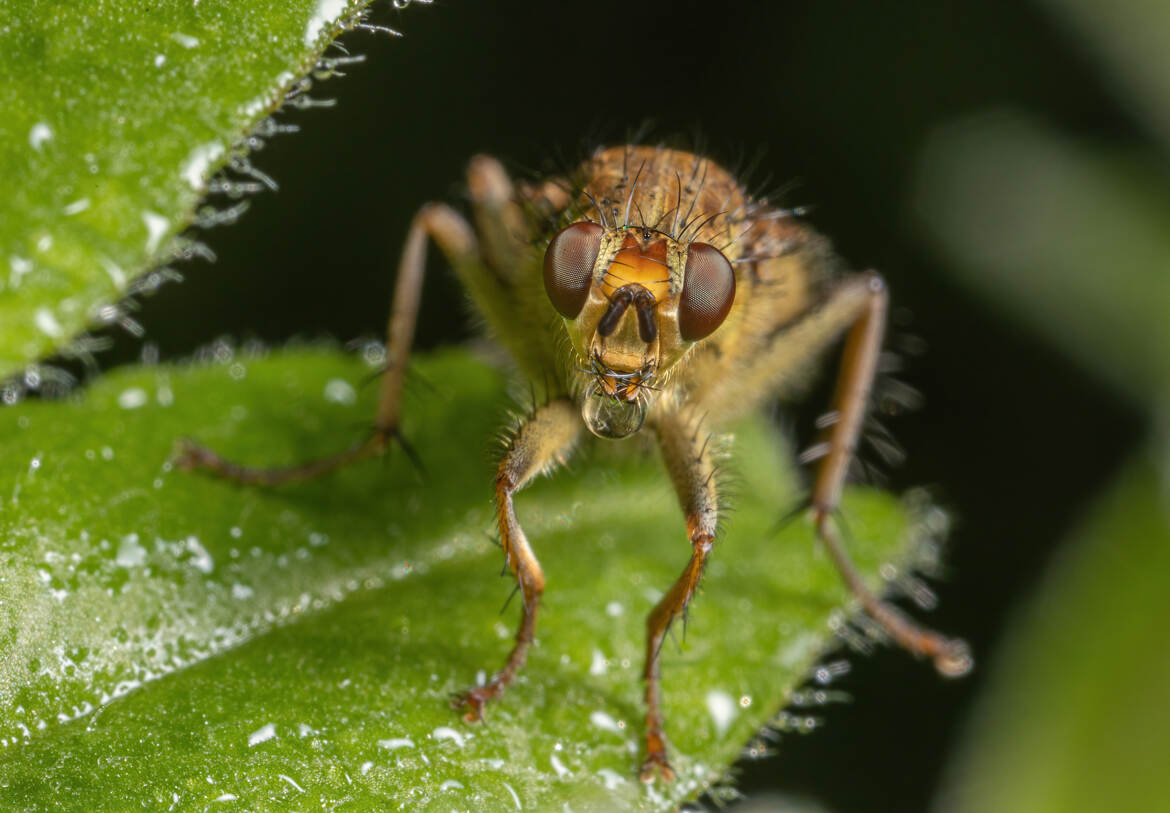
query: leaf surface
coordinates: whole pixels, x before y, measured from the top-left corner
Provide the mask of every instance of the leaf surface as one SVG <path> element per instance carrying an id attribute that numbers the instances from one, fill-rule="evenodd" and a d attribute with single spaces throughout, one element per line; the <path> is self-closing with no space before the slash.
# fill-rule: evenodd
<path id="1" fill-rule="evenodd" d="M 422 477 L 396 452 L 304 485 L 255 490 L 168 468 L 174 438 L 189 434 L 244 462 L 292 462 L 334 450 L 360 437 L 374 405 L 370 366 L 330 351 L 305 348 L 254 359 L 220 348 L 218 363 L 130 369 L 105 376 L 73 403 L 28 402 L 0 412 L 0 434 L 8 440 L 0 467 L 0 742 L 0 798 L 6 807 L 204 807 L 218 799 L 246 810 L 303 806 L 430 809 L 667 809 L 719 779 L 754 733 L 776 714 L 832 641 L 829 623 L 847 597 L 827 558 L 815 552 L 811 530 L 797 522 L 778 535 L 770 530 L 795 497 L 781 442 L 761 421 L 738 425 L 731 447 L 735 513 L 709 567 L 684 636 L 664 652 L 665 710 L 680 782 L 646 787 L 636 780 L 642 731 L 641 677 L 644 617 L 690 555 L 681 513 L 653 448 L 637 442 L 587 445 L 572 466 L 517 496 L 517 513 L 545 569 L 548 585 L 537 640 L 521 679 L 476 727 L 448 708 L 449 696 L 503 663 L 517 618 L 516 604 L 501 612 L 512 580 L 497 578 L 503 559 L 493 540 L 491 440 L 510 404 L 501 375 L 456 351 L 416 361 L 408 389 L 405 431 L 426 463 Z M 846 503 L 856 560 L 866 573 L 920 543 L 939 515 L 912 510 L 886 494 L 852 490 Z"/>

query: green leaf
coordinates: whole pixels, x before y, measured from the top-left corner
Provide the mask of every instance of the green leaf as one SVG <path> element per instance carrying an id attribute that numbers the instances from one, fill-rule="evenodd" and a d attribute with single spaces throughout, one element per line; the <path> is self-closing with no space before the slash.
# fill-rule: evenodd
<path id="1" fill-rule="evenodd" d="M 77 403 L 26 403 L 0 412 L 5 451 L 0 463 L 0 682 L 0 807 L 203 807 L 220 798 L 245 809 L 298 806 L 433 809 L 559 809 L 668 808 L 719 778 L 832 642 L 829 623 L 847 597 L 838 577 L 800 522 L 778 535 L 769 530 L 795 497 L 779 438 L 759 420 L 738 426 L 734 442 L 735 512 L 693 607 L 683 646 L 664 651 L 665 709 L 680 781 L 646 788 L 636 779 L 642 729 L 641 674 L 644 617 L 690 556 L 684 523 L 653 448 L 638 442 L 587 445 L 575 465 L 519 495 L 516 508 L 549 580 L 537 641 L 521 679 L 476 727 L 448 707 L 449 696 L 501 664 L 513 633 L 517 607 L 500 612 L 513 583 L 497 577 L 503 559 L 493 542 L 491 440 L 509 404 L 501 375 L 454 352 L 415 361 L 404 429 L 426 463 L 422 477 L 396 452 L 306 484 L 268 490 L 244 488 L 168 467 L 174 437 L 190 434 L 235 458 L 258 462 L 292 462 L 337 449 L 360 437 L 374 407 L 369 365 L 325 351 L 296 350 L 264 358 L 235 357 L 221 346 L 218 364 L 130 369 L 99 380 Z M 858 564 L 872 576 L 882 561 L 920 547 L 940 518 L 935 509 L 910 509 L 883 493 L 851 491 L 846 508 Z"/>
<path id="2" fill-rule="evenodd" d="M 5 187 L 0 216 L 0 380 L 60 347 L 92 321 L 118 319 L 117 311 L 102 308 L 121 299 L 140 275 L 193 248 L 175 237 L 192 222 L 211 176 L 232 158 L 243 169 L 248 136 L 278 105 L 316 64 L 332 38 L 351 23 L 369 0 L 291 0 L 277 4 L 230 0 L 166 2 L 88 0 L 66 3 L 44 0 L 0 5 L 0 174 Z M 240 180 L 255 184 L 265 178 L 244 175 Z M 302 92 L 293 102 L 308 102 Z"/>
<path id="3" fill-rule="evenodd" d="M 1165 644 L 1165 628 L 1170 606 L 1170 520 L 1167 516 L 1165 484 L 1148 464 L 1132 466 L 1092 513 L 1016 623 L 1000 655 L 989 688 L 971 719 L 976 723 L 946 795 L 940 798 L 938 810 L 1013 813 L 1085 813 L 1103 810 L 1132 813 L 1165 809 L 1170 787 L 1165 757 L 1170 751 L 1170 652 Z"/>

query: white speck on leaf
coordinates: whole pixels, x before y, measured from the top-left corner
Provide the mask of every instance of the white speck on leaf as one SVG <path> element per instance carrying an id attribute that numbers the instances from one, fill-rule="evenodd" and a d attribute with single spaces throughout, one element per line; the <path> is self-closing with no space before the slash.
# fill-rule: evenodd
<path id="1" fill-rule="evenodd" d="M 345 9 L 345 0 L 318 0 L 317 6 L 306 27 L 304 41 L 306 45 L 314 45 L 317 41 L 325 26 L 335 21 Z"/>
<path id="2" fill-rule="evenodd" d="M 415 743 L 409 738 L 397 738 L 385 739 L 377 741 L 377 745 L 388 750 L 395 750 L 401 748 L 414 747 Z"/>
<path id="3" fill-rule="evenodd" d="M 152 211 L 143 211 L 142 217 L 148 233 L 145 247 L 146 253 L 153 253 L 159 246 L 168 229 L 168 220 L 164 217 Z"/>
<path id="4" fill-rule="evenodd" d="M 98 261 L 114 284 L 119 289 L 124 288 L 126 283 L 126 275 L 123 269 L 114 261 L 103 255 L 98 255 Z"/>
<path id="5" fill-rule="evenodd" d="M 45 334 L 54 338 L 59 338 L 64 334 L 64 330 L 51 311 L 48 308 L 42 307 L 37 309 L 34 315 L 34 321 L 38 329 Z"/>
<path id="6" fill-rule="evenodd" d="M 523 808 L 517 793 L 509 783 L 503 782 L 503 786 L 511 795 L 518 811 L 523 809 Z"/>
<path id="7" fill-rule="evenodd" d="M 245 117 L 250 118 L 257 116 L 272 104 L 273 99 L 267 94 L 257 97 L 239 107 L 239 110 Z"/>
<path id="8" fill-rule="evenodd" d="M 626 779 L 615 771 L 608 768 L 602 768 L 595 773 L 602 779 L 604 786 L 607 790 L 614 790 L 626 783 Z"/>
<path id="9" fill-rule="evenodd" d="M 53 131 L 46 122 L 38 122 L 32 126 L 29 132 L 28 139 L 30 147 L 37 151 L 41 151 L 44 143 L 53 137 Z"/>
<path id="10" fill-rule="evenodd" d="M 9 260 L 11 271 L 9 279 L 9 285 L 14 288 L 19 287 L 22 277 L 33 270 L 33 262 L 26 258 L 20 257 L 16 255 L 10 255 Z"/>
<path id="11" fill-rule="evenodd" d="M 604 675 L 608 667 L 607 661 L 603 653 L 599 649 L 594 649 L 592 653 L 591 662 L 589 669 L 589 674 L 596 676 Z"/>
<path id="12" fill-rule="evenodd" d="M 65 215 L 72 216 L 84 211 L 90 207 L 91 203 L 90 198 L 81 198 L 64 206 L 62 211 Z"/>
<path id="13" fill-rule="evenodd" d="M 707 693 L 705 700 L 708 710 L 712 718 L 717 734 L 721 735 L 727 730 L 737 713 L 736 702 L 731 695 L 721 690 L 712 690 Z"/>
<path id="14" fill-rule="evenodd" d="M 148 393 L 142 388 L 135 387 L 126 389 L 119 394 L 117 400 L 119 407 L 125 410 L 130 410 L 139 408 L 145 405 L 148 400 Z"/>
<path id="15" fill-rule="evenodd" d="M 283 774 L 278 774 L 278 777 L 285 781 L 301 793 L 305 793 L 304 788 L 300 786 L 297 782 L 287 775 Z"/>
<path id="16" fill-rule="evenodd" d="M 268 723 L 250 734 L 248 738 L 248 744 L 250 748 L 274 738 L 277 735 L 274 723 Z"/>
<path id="17" fill-rule="evenodd" d="M 453 728 L 442 726 L 432 730 L 431 737 L 436 740 L 453 740 L 457 746 L 462 747 L 465 743 L 465 736 Z"/>
<path id="18" fill-rule="evenodd" d="M 355 403 L 357 398 L 356 392 L 352 385 L 343 379 L 335 378 L 328 381 L 325 386 L 324 392 L 324 396 L 327 401 L 343 405 L 351 405 Z"/>
<path id="19" fill-rule="evenodd" d="M 224 146 L 217 142 L 210 142 L 194 147 L 190 152 L 187 159 L 182 166 L 181 173 L 191 188 L 198 191 L 203 187 L 210 165 L 223 155 L 225 151 Z"/>
<path id="20" fill-rule="evenodd" d="M 139 537 L 135 532 L 125 536 L 120 540 L 115 560 L 116 564 L 122 567 L 139 567 L 145 564 L 147 551 L 139 542 Z"/>
<path id="21" fill-rule="evenodd" d="M 211 573 L 214 567 L 214 563 L 213 559 L 209 553 L 202 545 L 199 539 L 194 536 L 189 536 L 185 543 L 188 551 L 192 554 L 191 563 L 195 568 L 206 574 Z"/>
<path id="22" fill-rule="evenodd" d="M 180 32 L 174 32 L 170 35 L 172 40 L 186 48 L 191 49 L 199 46 L 200 42 L 197 38 Z"/>
<path id="23" fill-rule="evenodd" d="M 610 715 L 603 711 L 593 711 L 590 715 L 590 722 L 595 726 L 603 730 L 621 734 L 622 730 L 615 719 Z"/>
<path id="24" fill-rule="evenodd" d="M 571 772 L 563 763 L 555 753 L 550 756 L 550 763 L 559 778 L 567 775 Z"/>

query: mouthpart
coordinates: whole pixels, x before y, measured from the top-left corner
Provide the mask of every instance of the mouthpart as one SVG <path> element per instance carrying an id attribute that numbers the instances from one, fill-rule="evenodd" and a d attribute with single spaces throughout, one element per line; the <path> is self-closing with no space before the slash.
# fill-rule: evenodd
<path id="1" fill-rule="evenodd" d="M 601 438 L 620 439 L 635 434 L 642 426 L 655 389 L 651 383 L 654 371 L 654 364 L 650 363 L 635 371 L 620 371 L 609 368 L 595 358 L 590 371 L 595 378 L 589 385 L 582 408 L 582 419 L 593 434 Z"/>

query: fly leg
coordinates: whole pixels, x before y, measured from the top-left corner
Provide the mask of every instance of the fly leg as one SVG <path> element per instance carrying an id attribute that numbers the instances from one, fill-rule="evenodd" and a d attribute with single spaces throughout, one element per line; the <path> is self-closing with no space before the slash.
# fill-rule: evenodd
<path id="1" fill-rule="evenodd" d="M 426 242 L 428 237 L 434 240 L 453 264 L 467 264 L 478 255 L 477 242 L 471 228 L 463 218 L 450 208 L 441 204 L 428 204 L 418 211 L 411 224 L 402 253 L 388 326 L 386 371 L 382 378 L 373 428 L 369 436 L 338 453 L 304 463 L 282 467 L 250 467 L 231 462 L 210 449 L 187 440 L 180 441 L 175 464 L 184 469 L 204 469 L 220 477 L 244 484 L 272 486 L 290 482 L 307 480 L 384 451 L 392 438 L 404 442 L 399 433 L 401 399 L 415 326 L 425 268 Z"/>
<path id="2" fill-rule="evenodd" d="M 875 596 L 861 578 L 840 540 L 832 519 L 840 503 L 844 483 L 860 437 L 871 388 L 876 375 L 888 304 L 888 295 L 883 279 L 870 271 L 856 278 L 852 286 L 865 285 L 865 292 L 848 332 L 831 413 L 835 420 L 825 431 L 822 448 L 827 450 L 817 474 L 810 505 L 817 534 L 843 579 L 866 611 L 896 643 L 914 655 L 931 658 L 938 672 L 946 676 L 960 676 L 972 667 L 972 659 L 967 646 L 961 639 L 952 639 L 917 624 L 893 607 Z"/>
<path id="3" fill-rule="evenodd" d="M 684 571 L 647 617 L 646 657 L 644 670 L 646 714 L 646 755 L 641 768 L 642 781 L 651 781 L 657 771 L 668 782 L 676 776 L 667 759 L 663 714 L 661 710 L 660 655 L 663 642 L 672 621 L 685 613 L 699 583 L 705 563 L 713 546 L 718 515 L 718 498 L 715 463 L 709 442 L 710 438 L 699 419 L 689 421 L 676 414 L 661 419 L 656 425 L 660 450 L 684 513 L 692 554 Z"/>
<path id="4" fill-rule="evenodd" d="M 522 600 L 522 614 L 514 645 L 503 667 L 485 685 L 475 687 L 457 696 L 452 704 L 457 708 L 466 708 L 465 721 L 474 722 L 482 719 L 485 705 L 500 696 L 515 679 L 526 660 L 527 651 L 533 640 L 536 618 L 545 583 L 542 570 L 515 515 L 512 497 L 537 476 L 563 464 L 579 437 L 581 425 L 579 413 L 569 400 L 557 399 L 535 410 L 516 430 L 498 467 L 495 484 L 495 497 L 501 544 L 509 566 L 515 576 Z"/>

